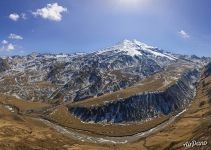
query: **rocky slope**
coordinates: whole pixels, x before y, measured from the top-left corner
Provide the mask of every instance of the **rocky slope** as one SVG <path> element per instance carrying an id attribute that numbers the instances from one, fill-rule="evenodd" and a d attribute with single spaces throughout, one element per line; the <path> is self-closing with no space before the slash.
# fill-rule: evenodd
<path id="1" fill-rule="evenodd" d="M 99 106 L 94 106 L 89 108 L 85 107 L 72 107 L 68 110 L 83 121 L 90 122 L 108 122 L 117 123 L 124 122 L 139 121 L 148 119 L 162 115 L 168 115 L 168 114 L 180 111 L 186 107 L 190 103 L 194 96 L 195 92 L 195 85 L 197 81 L 200 73 L 196 70 L 192 70 L 183 74 L 179 80 L 175 83 L 171 85 L 164 91 L 158 91 L 146 93 L 140 93 L 130 97 L 107 103 L 103 105 Z"/>
<path id="2" fill-rule="evenodd" d="M 7 59 L 4 59 L 0 58 L 0 73 L 10 69 L 10 67 L 7 61 Z"/>
<path id="3" fill-rule="evenodd" d="M 162 70 L 167 66 L 173 63 L 176 63 L 181 55 L 172 54 L 161 49 L 147 45 L 136 40 L 131 41 L 125 40 L 113 46 L 96 52 L 88 53 L 66 54 L 38 54 L 34 53 L 26 56 L 14 56 L 5 59 L 8 65 L 4 65 L 2 60 L 2 66 L 0 77 L 0 92 L 6 94 L 15 96 L 18 98 L 28 100 L 38 100 L 45 101 L 49 100 L 56 101 L 58 100 L 63 101 L 78 101 L 92 97 L 94 97 L 126 88 L 143 79 L 157 72 Z M 203 63 L 202 59 L 198 58 L 196 63 Z M 187 61 L 190 59 L 184 56 Z M 4 66 L 10 66 L 8 67 L 3 67 Z"/>
<path id="4" fill-rule="evenodd" d="M 77 141 L 70 138 L 57 132 L 51 128 L 48 127 L 43 123 L 33 119 L 29 115 L 25 116 L 10 109 L 12 107 L 5 107 L 8 106 L 16 106 L 20 110 L 25 109 L 29 109 L 37 107 L 43 107 L 43 103 L 36 104 L 16 99 L 13 97 L 0 97 L 0 110 L 1 114 L 0 125 L 0 149 L 9 149 L 7 150 L 16 149 L 26 150 L 33 149 L 67 149 L 96 150 L 117 150 L 115 149 L 128 150 L 140 149 L 143 150 L 170 150 L 168 149 L 177 150 L 182 150 L 186 149 L 195 150 L 203 149 L 209 150 L 211 145 L 211 100 L 211 93 L 209 92 L 211 87 L 211 78 L 209 69 L 206 66 L 205 72 L 202 77 L 197 87 L 196 97 L 194 99 L 190 107 L 187 107 L 187 111 L 176 120 L 174 124 L 169 125 L 168 127 L 161 131 L 155 133 L 145 138 L 141 139 L 136 142 L 124 144 L 96 144 L 84 142 Z M 186 142 L 190 143 L 193 141 L 207 143 L 206 145 L 198 146 L 189 146 L 185 147 Z M 209 75 L 205 77 L 205 74 L 209 74 Z"/>

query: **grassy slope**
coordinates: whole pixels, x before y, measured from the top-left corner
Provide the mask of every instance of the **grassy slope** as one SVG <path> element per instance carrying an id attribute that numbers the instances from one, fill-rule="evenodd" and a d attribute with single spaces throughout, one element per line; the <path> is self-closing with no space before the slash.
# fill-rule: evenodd
<path id="1" fill-rule="evenodd" d="M 130 144 L 122 145 L 117 146 L 121 149 L 143 149 L 150 150 L 159 149 L 164 150 L 164 149 L 168 150 L 169 149 L 173 150 L 184 149 L 183 145 L 186 141 L 190 141 L 194 140 L 199 141 L 203 141 L 205 140 L 209 143 L 205 146 L 203 147 L 199 147 L 189 148 L 192 149 L 206 149 L 208 150 L 211 146 L 211 102 L 210 104 L 211 96 L 210 90 L 211 88 L 211 76 L 201 80 L 199 84 L 199 86 L 197 92 L 197 94 L 194 101 L 188 110 L 183 115 L 179 117 L 175 124 L 173 124 L 164 130 L 159 132 L 144 139 L 142 139 L 138 142 Z"/>
<path id="2" fill-rule="evenodd" d="M 211 144 L 211 91 L 210 93 L 211 85 L 211 76 L 207 77 L 208 78 L 203 78 L 200 82 L 197 90 L 197 94 L 192 104 L 185 113 L 178 118 L 175 123 L 171 125 L 167 128 L 148 137 L 140 140 L 136 142 L 122 145 L 109 145 L 105 146 L 101 145 L 91 144 L 91 148 L 87 147 L 86 148 L 86 144 L 78 145 L 78 149 L 87 150 L 96 149 L 100 149 L 102 146 L 108 150 L 112 149 L 125 150 L 177 150 L 181 150 L 185 149 L 183 145 L 186 141 L 190 141 L 194 140 L 198 141 L 202 141 L 206 140 L 208 142 L 207 146 L 188 148 L 197 150 L 201 149 L 206 150 L 210 150 Z"/>
<path id="3" fill-rule="evenodd" d="M 186 64 L 186 62 L 179 62 L 181 63 L 171 65 L 163 72 L 157 73 L 154 75 L 142 81 L 131 87 L 115 92 L 110 94 L 106 94 L 95 98 L 88 99 L 83 101 L 70 104 L 66 105 L 68 106 L 62 105 L 63 106 L 57 108 L 47 116 L 47 118 L 59 124 L 70 128 L 75 129 L 86 131 L 92 134 L 101 134 L 111 136 L 122 136 L 131 135 L 144 131 L 148 130 L 167 120 L 170 116 L 162 116 L 158 118 L 154 118 L 154 119 L 147 122 L 137 123 L 133 123 L 125 125 L 109 124 L 96 124 L 82 123 L 79 119 L 75 117 L 70 113 L 68 112 L 67 107 L 76 106 L 90 107 L 92 105 L 98 105 L 102 104 L 106 101 L 111 101 L 116 100 L 120 98 L 125 98 L 138 93 L 143 92 L 150 91 L 163 90 L 170 85 L 174 83 L 175 77 L 179 78 L 178 77 L 191 66 Z M 180 67 L 177 66 L 179 65 Z"/>
<path id="4" fill-rule="evenodd" d="M 21 112 L 22 111 L 33 108 L 41 108 L 46 107 L 47 104 L 34 102 L 28 102 L 16 99 L 17 98 L 1 95 L 0 98 L 0 150 L 29 150 L 33 149 L 46 150 L 61 150 L 65 149 L 74 150 L 78 149 L 79 145 L 87 144 L 84 148 L 92 149 L 95 148 L 95 145 L 90 145 L 87 143 L 83 143 L 79 141 L 72 140 L 65 136 L 48 127 L 41 122 L 33 119 L 29 116 L 22 115 Z M 11 113 L 11 111 L 4 106 L 9 105 L 18 109 Z M 108 149 L 103 145 L 96 148 L 102 150 Z"/>
<path id="5" fill-rule="evenodd" d="M 19 114 L 13 113 L 6 109 L 0 106 L 0 149 L 9 149 L 7 150 L 16 149 L 28 149 L 67 149 L 71 150 L 75 149 L 88 150 L 109 150 L 113 149 L 128 150 L 149 150 L 180 149 L 184 149 L 183 145 L 186 141 L 197 140 L 198 141 L 207 140 L 209 144 L 205 147 L 200 147 L 202 148 L 195 147 L 195 149 L 206 149 L 208 150 L 211 145 L 211 94 L 210 90 L 211 88 L 211 76 L 207 77 L 208 78 L 203 78 L 199 84 L 196 97 L 193 103 L 187 111 L 183 115 L 179 117 L 175 124 L 173 124 L 164 130 L 154 134 L 137 142 L 121 145 L 101 145 L 86 143 L 75 141 L 64 136 L 47 127 L 43 124 L 37 121 L 31 119 L 30 117 Z M 21 110 L 25 110 L 33 108 L 40 108 L 48 106 L 48 105 L 41 103 L 24 102 L 10 97 L 1 96 L 0 100 L 0 104 L 7 104 L 14 105 Z"/>

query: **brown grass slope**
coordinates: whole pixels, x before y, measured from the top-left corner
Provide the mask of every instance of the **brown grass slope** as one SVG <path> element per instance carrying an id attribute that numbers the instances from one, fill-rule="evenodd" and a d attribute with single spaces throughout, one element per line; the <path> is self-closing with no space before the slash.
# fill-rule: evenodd
<path id="1" fill-rule="evenodd" d="M 90 149 L 95 149 L 97 150 L 103 147 L 108 150 L 114 149 L 115 150 L 181 150 L 186 149 L 195 150 L 211 150 L 211 77 L 211 73 L 207 76 L 203 75 L 198 85 L 197 90 L 196 96 L 194 100 L 191 105 L 184 114 L 179 117 L 175 122 L 165 129 L 161 131 L 151 135 L 145 138 L 141 139 L 137 142 L 127 144 L 115 145 L 103 145 L 91 144 L 91 147 L 87 146 L 87 144 L 78 145 L 77 149 L 85 150 Z M 207 141 L 207 145 L 198 147 L 198 146 L 193 147 L 185 148 L 184 145 L 187 141 L 190 142 L 193 140 L 198 141 Z"/>
<path id="2" fill-rule="evenodd" d="M 172 116 L 161 116 L 157 118 L 153 118 L 152 120 L 145 122 L 138 122 L 123 124 L 112 124 L 108 123 L 100 124 L 92 124 L 84 122 L 77 118 L 68 111 L 68 107 L 73 106 L 78 106 L 89 107 L 93 105 L 100 105 L 107 101 L 114 101 L 120 98 L 125 98 L 136 94 L 141 92 L 160 91 L 165 90 L 165 88 L 169 86 L 175 82 L 181 75 L 185 71 L 193 67 L 192 65 L 182 61 L 175 64 L 173 64 L 168 67 L 163 71 L 155 74 L 147 78 L 128 88 L 115 92 L 108 94 L 103 95 L 98 97 L 84 100 L 84 101 L 62 105 L 51 112 L 46 116 L 50 120 L 68 128 L 80 130 L 88 132 L 90 134 L 100 135 L 113 136 L 124 136 L 136 134 L 150 129 L 162 123 Z"/>
<path id="3" fill-rule="evenodd" d="M 26 102 L 10 97 L 0 96 L 0 149 L 13 150 L 19 149 L 22 150 L 38 149 L 45 150 L 47 149 L 52 150 L 56 149 L 60 150 L 64 149 L 75 150 L 176 150 L 180 150 L 185 149 L 183 145 L 186 141 L 190 141 L 194 140 L 198 141 L 202 141 L 206 140 L 208 143 L 206 146 L 189 148 L 190 149 L 195 149 L 210 150 L 211 144 L 211 77 L 210 73 L 202 76 L 201 80 L 198 86 L 196 96 L 192 104 L 183 115 L 178 118 L 175 123 L 166 128 L 166 129 L 151 135 L 138 141 L 137 142 L 119 145 L 103 145 L 87 143 L 73 140 L 65 136 L 46 126 L 42 123 L 33 119 L 29 116 L 27 116 L 21 113 L 23 111 L 34 108 L 39 108 L 48 107 L 49 105 L 41 103 Z M 14 109 L 14 113 L 6 107 L 4 107 L 8 105 Z M 60 115 L 66 115 L 64 113 Z M 94 125 L 92 129 L 95 129 Z"/>

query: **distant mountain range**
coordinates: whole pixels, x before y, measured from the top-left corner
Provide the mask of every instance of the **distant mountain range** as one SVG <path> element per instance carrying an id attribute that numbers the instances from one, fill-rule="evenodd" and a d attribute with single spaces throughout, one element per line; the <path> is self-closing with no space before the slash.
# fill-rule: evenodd
<path id="1" fill-rule="evenodd" d="M 0 59 L 0 91 L 1 93 L 15 96 L 21 99 L 30 100 L 59 102 L 66 101 L 80 101 L 88 98 L 95 97 L 120 90 L 131 86 L 149 76 L 155 73 L 163 70 L 168 66 L 181 60 L 200 65 L 206 64 L 211 59 L 204 57 L 190 56 L 171 53 L 156 47 L 149 46 L 136 40 L 131 41 L 129 40 L 125 40 L 113 46 L 91 53 L 61 54 L 39 54 L 33 53 L 26 56 L 14 56 Z"/>

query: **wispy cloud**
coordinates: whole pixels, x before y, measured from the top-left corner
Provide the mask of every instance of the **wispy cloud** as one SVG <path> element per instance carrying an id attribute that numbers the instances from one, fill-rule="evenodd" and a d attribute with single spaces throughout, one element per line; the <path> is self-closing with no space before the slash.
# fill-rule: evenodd
<path id="1" fill-rule="evenodd" d="M 9 43 L 6 48 L 7 51 L 11 51 L 15 49 L 15 46 L 11 43 Z"/>
<path id="2" fill-rule="evenodd" d="M 62 6 L 58 5 L 58 3 L 54 3 L 50 4 L 47 4 L 47 6 L 43 8 L 39 9 L 38 9 L 34 12 L 31 13 L 36 17 L 39 16 L 43 18 L 44 19 L 46 19 L 54 21 L 58 21 L 58 22 L 62 20 L 62 13 L 67 11 L 67 8 L 65 8 Z"/>
<path id="3" fill-rule="evenodd" d="M 9 52 L 14 50 L 15 49 L 15 45 L 6 41 L 7 40 L 4 40 L 0 43 L 2 43 L 2 46 L 0 48 L 1 51 L 8 51 Z"/>
<path id="4" fill-rule="evenodd" d="M 0 51 L 5 51 L 10 52 L 16 49 L 17 49 L 17 45 L 15 45 L 13 44 L 13 40 L 23 40 L 23 37 L 19 35 L 12 33 L 8 36 L 8 40 L 5 39 L 0 42 Z"/>
<path id="5" fill-rule="evenodd" d="M 18 21 L 20 17 L 17 13 L 13 13 L 9 15 L 9 18 L 14 21 Z"/>
<path id="6" fill-rule="evenodd" d="M 8 43 L 8 41 L 4 40 L 3 39 L 1 43 L 3 44 L 3 45 Z"/>
<path id="7" fill-rule="evenodd" d="M 26 14 L 27 13 L 21 13 L 21 15 L 20 15 L 22 19 L 26 20 L 27 19 Z"/>
<path id="8" fill-rule="evenodd" d="M 11 39 L 19 40 L 23 40 L 23 37 L 19 35 L 12 33 L 11 33 L 8 38 Z"/>
<path id="9" fill-rule="evenodd" d="M 185 39 L 189 39 L 190 37 L 190 35 L 186 32 L 183 30 L 182 30 L 178 32 L 181 37 Z"/>

